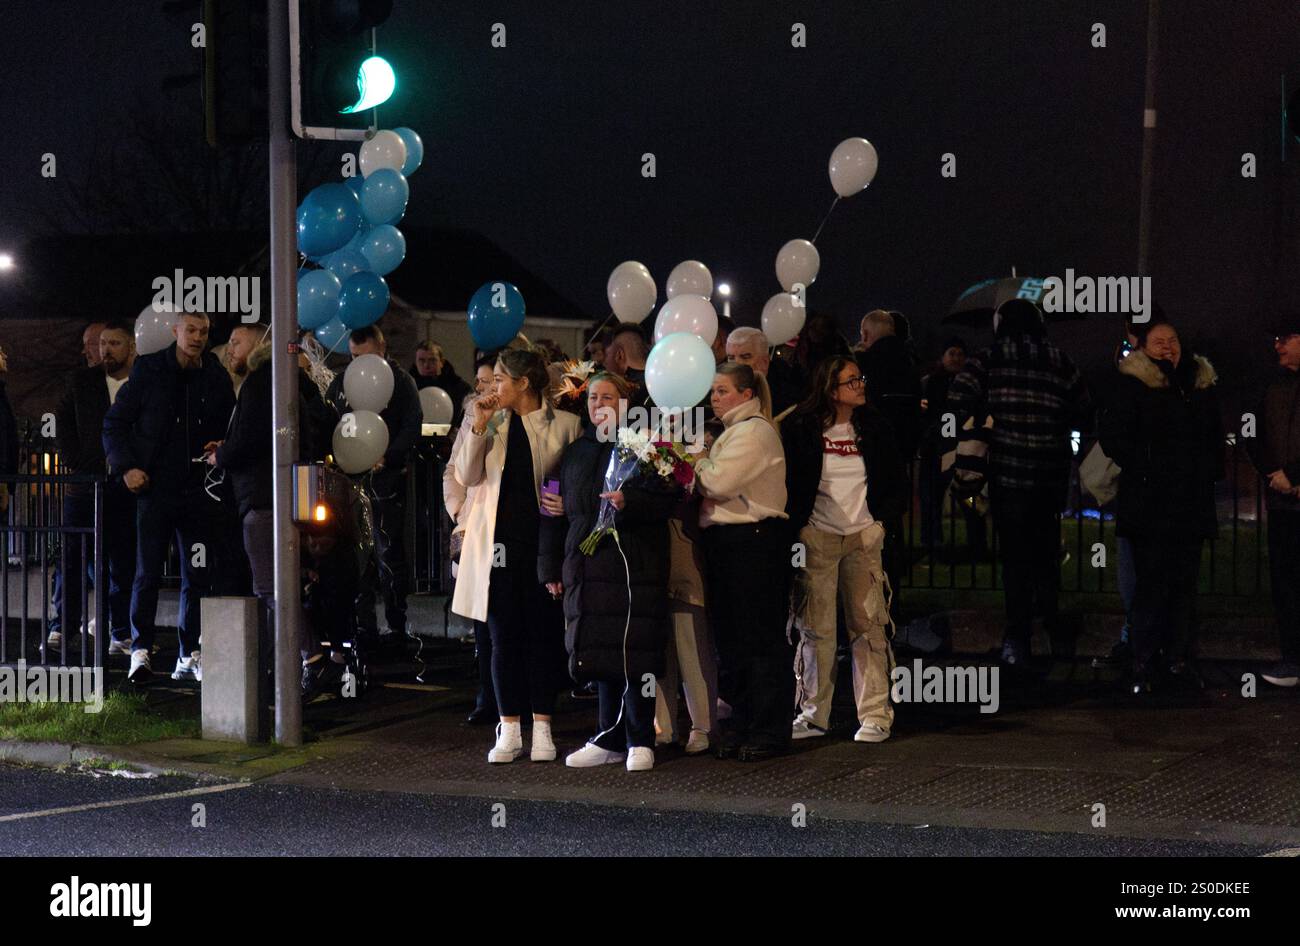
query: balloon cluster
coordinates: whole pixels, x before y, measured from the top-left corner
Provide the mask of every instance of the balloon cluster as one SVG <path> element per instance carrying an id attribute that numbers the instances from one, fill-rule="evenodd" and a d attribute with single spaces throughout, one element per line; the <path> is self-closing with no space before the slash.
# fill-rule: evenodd
<path id="1" fill-rule="evenodd" d="M 410 192 L 407 178 L 422 164 L 424 148 L 419 134 L 408 128 L 380 131 L 360 146 L 358 165 L 361 173 L 345 181 L 321 184 L 308 193 L 297 210 L 298 250 L 317 267 L 300 271 L 298 285 L 298 315 L 300 328 L 311 331 L 330 352 L 342 345 L 350 331 L 373 324 L 386 312 L 390 296 L 385 278 L 406 258 L 406 240 L 396 226 L 405 212 Z"/>

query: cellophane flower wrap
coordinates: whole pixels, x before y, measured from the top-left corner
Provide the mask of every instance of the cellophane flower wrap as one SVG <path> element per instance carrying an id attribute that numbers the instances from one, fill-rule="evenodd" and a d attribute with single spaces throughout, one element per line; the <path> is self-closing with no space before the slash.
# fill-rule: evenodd
<path id="1" fill-rule="evenodd" d="M 676 484 L 688 491 L 693 487 L 695 459 L 681 443 L 652 439 L 648 433 L 623 427 L 618 432 L 617 444 L 611 455 L 603 480 L 603 493 L 617 492 L 639 471 Z M 598 514 L 596 525 L 579 547 L 584 554 L 591 556 L 606 535 L 613 535 L 617 541 L 616 511 L 609 499 L 603 499 Z"/>

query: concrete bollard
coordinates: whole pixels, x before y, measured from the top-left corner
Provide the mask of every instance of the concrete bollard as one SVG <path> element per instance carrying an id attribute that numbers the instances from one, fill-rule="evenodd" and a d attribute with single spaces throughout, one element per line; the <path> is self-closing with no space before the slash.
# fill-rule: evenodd
<path id="1" fill-rule="evenodd" d="M 201 600 L 202 648 L 203 674 L 201 697 L 202 738 L 206 739 L 229 740 L 250 744 L 266 738 L 259 724 L 262 713 L 259 704 L 259 601 L 253 597 L 208 597 Z"/>

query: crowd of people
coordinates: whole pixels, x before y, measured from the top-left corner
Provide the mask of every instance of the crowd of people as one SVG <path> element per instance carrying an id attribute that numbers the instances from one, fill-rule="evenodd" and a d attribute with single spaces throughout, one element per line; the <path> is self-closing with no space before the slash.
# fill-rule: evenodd
<path id="1" fill-rule="evenodd" d="M 653 767 L 655 745 L 683 742 L 686 751 L 755 762 L 789 750 L 792 741 L 828 737 L 841 638 L 850 667 L 859 743 L 880 743 L 892 734 L 891 674 L 905 513 L 919 506 L 923 544 L 932 547 L 951 498 L 954 447 L 972 431 L 984 431 L 983 479 L 1005 587 L 1004 668 L 1018 672 L 1028 661 L 1035 617 L 1051 632 L 1058 626 L 1060 515 L 1072 469 L 1071 430 L 1097 430 L 1099 445 L 1119 469 L 1115 513 L 1126 630 L 1112 653 L 1135 696 L 1176 684 L 1200 685 L 1195 663 L 1196 597 L 1203 543 L 1217 534 L 1215 482 L 1223 476 L 1225 435 L 1212 364 L 1182 344 L 1176 325 L 1158 310 L 1147 323 L 1125 323 L 1128 343 L 1105 390 L 1091 390 L 1032 302 L 1014 299 L 997 309 L 991 346 L 974 352 L 959 338 L 946 339 L 934 364 L 921 367 L 902 313 L 869 311 L 852 345 L 827 315 L 810 314 L 798 339 L 779 342 L 723 317 L 712 345 L 717 371 L 701 410 L 709 433 L 686 478 L 640 463 L 617 484 L 607 478 L 617 444 L 607 433 L 631 407 L 652 403 L 645 376 L 650 341 L 635 323 L 597 332 L 579 358 L 592 364 L 565 379 L 571 361 L 554 343 L 518 338 L 501 350 L 477 353 L 471 380 L 462 380 L 436 342 L 422 343 L 409 370 L 392 361 L 394 392 L 382 414 L 390 439 L 382 459 L 360 479 L 373 511 L 375 554 L 371 571 L 346 568 L 347 544 L 317 536 L 304 543 L 303 691 L 311 697 L 336 678 L 344 656 L 319 642 L 354 638 L 376 648 L 407 635 L 406 483 L 421 439 L 419 389 L 436 384 L 456 405 L 441 484 L 455 566 L 451 610 L 474 623 L 481 691 L 470 721 L 497 724 L 488 762 L 509 763 L 524 754 L 539 762 L 558 758 L 551 722 L 560 690 L 578 684 L 594 691 L 599 731 L 564 758 L 568 766 Z M 62 469 L 108 478 L 102 501 L 109 654 L 128 658 L 128 679 L 141 683 L 152 674 L 159 586 L 171 545 L 180 561 L 179 653 L 172 678 L 202 681 L 200 598 L 251 591 L 269 606 L 273 599 L 272 386 L 267 326 L 237 325 L 220 359 L 209 348 L 210 320 L 201 313 L 182 313 L 169 348 L 136 357 L 131 325 L 114 321 L 87 328 L 86 367 L 75 372 L 55 415 Z M 1268 489 L 1268 548 L 1283 661 L 1263 674 L 1272 684 L 1296 686 L 1300 668 L 1300 320 L 1276 328 L 1277 376 L 1268 383 L 1245 443 Z M 328 386 L 304 355 L 300 359 L 300 460 L 325 459 L 333 426 L 349 409 L 340 374 Z M 84 569 L 57 570 L 48 647 L 60 648 L 80 624 Z M 972 556 L 987 557 L 988 536 L 982 504 L 955 502 Z M 94 525 L 93 487 L 88 480 L 66 488 L 63 514 L 66 525 Z M 13 419 L 0 382 L 0 461 L 11 474 L 17 462 Z M 349 354 L 388 356 L 383 332 L 375 325 L 351 333 Z M 680 697 L 686 702 L 689 731 L 678 725 Z M 919 458 L 918 496 L 909 466 Z M 377 594 L 388 627 L 377 627 Z"/>

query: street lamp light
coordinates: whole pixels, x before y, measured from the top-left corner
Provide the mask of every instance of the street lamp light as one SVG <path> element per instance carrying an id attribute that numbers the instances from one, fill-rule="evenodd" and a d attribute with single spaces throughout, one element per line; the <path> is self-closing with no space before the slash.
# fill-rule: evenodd
<path id="1" fill-rule="evenodd" d="M 730 303 L 731 287 L 729 283 L 718 283 L 717 289 L 718 293 L 723 297 L 723 316 L 729 318 L 730 316 Z"/>
<path id="2" fill-rule="evenodd" d="M 8 253 L 0 253 L 0 272 L 7 272 L 16 268 L 16 264 L 13 256 Z"/>

